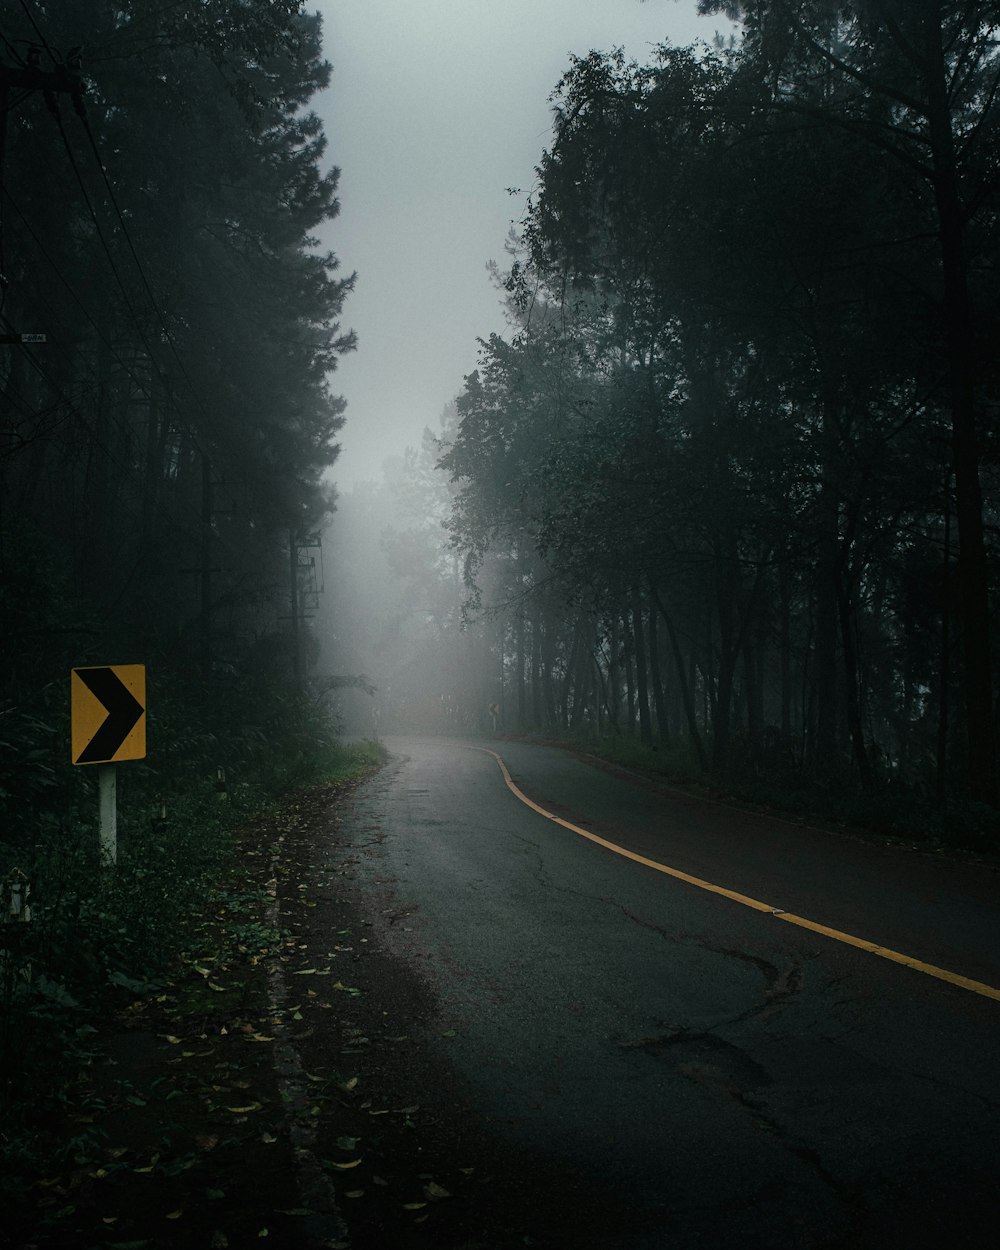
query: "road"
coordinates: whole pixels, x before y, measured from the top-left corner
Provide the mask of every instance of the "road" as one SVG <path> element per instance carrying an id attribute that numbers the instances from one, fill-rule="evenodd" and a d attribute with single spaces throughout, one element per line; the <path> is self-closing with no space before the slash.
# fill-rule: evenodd
<path id="1" fill-rule="evenodd" d="M 981 1247 L 996 1245 L 1000 1203 L 1000 1002 L 988 991 L 1000 985 L 1000 874 L 984 868 L 827 833 L 643 784 L 553 749 L 522 743 L 390 738 L 391 763 L 356 793 L 343 818 L 370 847 L 357 864 L 359 887 L 382 894 L 392 952 L 432 987 L 439 1013 L 426 1038 L 472 1101 L 486 1131 L 533 1158 L 557 1159 L 584 1179 L 583 1192 L 617 1195 L 622 1250 L 700 1247 Z M 743 897 L 745 902 L 682 880 L 595 843 L 524 804 L 485 746 L 501 755 L 515 787 L 546 812 L 628 851 Z M 967 982 L 954 983 L 782 918 L 780 911 L 860 939 Z"/>

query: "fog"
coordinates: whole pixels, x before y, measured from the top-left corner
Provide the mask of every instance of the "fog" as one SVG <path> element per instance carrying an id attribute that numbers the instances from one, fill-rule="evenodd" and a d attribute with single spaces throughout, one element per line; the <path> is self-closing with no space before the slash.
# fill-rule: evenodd
<path id="1" fill-rule="evenodd" d="M 694 0 L 506 0 L 501 5 L 480 0 L 323 0 L 324 47 L 334 71 L 330 88 L 313 101 L 329 136 L 329 157 L 341 170 L 341 215 L 323 231 L 323 241 L 337 253 L 344 271 L 359 274 L 343 320 L 358 333 L 358 351 L 340 362 L 334 386 L 348 401 L 348 419 L 333 476 L 342 490 L 359 481 L 380 481 L 384 458 L 419 445 L 424 427 L 435 427 L 443 407 L 461 388 L 463 376 L 476 366 L 477 339 L 506 328 L 501 302 L 486 270 L 489 260 L 503 261 L 508 231 L 521 218 L 539 158 L 550 139 L 550 94 L 569 64 L 569 54 L 621 47 L 643 61 L 660 41 L 685 44 L 731 28 L 720 18 L 698 18 Z"/>
<path id="2" fill-rule="evenodd" d="M 645 62 L 659 43 L 688 44 L 733 29 L 717 17 L 699 19 L 694 1 L 514 0 L 502 5 L 439 0 L 417 6 L 393 0 L 356 0 L 352 3 L 322 3 L 325 52 L 333 67 L 332 86 L 313 101 L 329 136 L 329 157 L 340 169 L 340 215 L 321 236 L 358 280 L 343 319 L 358 335 L 358 351 L 341 359 L 333 386 L 347 401 L 347 419 L 333 476 L 340 500 L 322 552 L 327 585 L 313 624 L 321 646 L 320 671 L 345 679 L 366 675 L 378 690 L 373 698 L 359 687 L 334 694 L 345 731 L 362 736 L 403 729 L 437 732 L 491 727 L 504 694 L 498 650 L 486 642 L 496 629 L 461 631 L 462 576 L 442 526 L 450 500 L 444 476 L 432 485 L 434 450 L 425 436 L 440 436 L 442 413 L 477 363 L 480 338 L 509 333 L 509 318 L 489 264 L 508 265 L 509 233 L 518 226 L 535 180 L 535 168 L 551 138 L 551 93 L 575 55 L 617 47 Z M 414 500 L 405 469 L 421 462 L 423 497 Z"/>

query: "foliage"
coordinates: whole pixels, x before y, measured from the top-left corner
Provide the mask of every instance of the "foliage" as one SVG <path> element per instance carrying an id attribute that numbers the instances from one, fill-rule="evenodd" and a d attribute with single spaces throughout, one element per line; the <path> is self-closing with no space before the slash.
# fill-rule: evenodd
<path id="1" fill-rule="evenodd" d="M 382 751 L 374 742 L 329 751 L 306 791 L 287 792 L 278 800 L 261 792 L 252 773 L 224 794 L 206 785 L 165 818 L 157 811 L 129 821 L 114 874 L 79 871 L 74 883 L 87 890 L 88 908 L 79 908 L 71 930 L 86 962 L 105 964 L 102 976 L 61 982 L 74 937 L 61 929 L 58 907 L 41 896 L 16 965 L 21 974 L 2 1004 L 3 1122 L 0 1132 L 0 1196 L 15 1243 L 92 1244 L 80 1228 L 93 1198 L 98 1208 L 90 1212 L 96 1232 L 122 1231 L 136 1219 L 161 1222 L 165 1211 L 202 1204 L 210 1184 L 208 1221 L 227 1193 L 235 1209 L 251 1207 L 254 1237 L 270 1192 L 290 1207 L 285 1182 L 261 1183 L 278 1166 L 278 1117 L 289 1089 L 272 1064 L 279 1015 L 300 1021 L 299 1008 L 275 1002 L 274 970 L 306 948 L 287 930 L 318 904 L 303 892 L 308 878 L 286 843 L 290 836 L 315 845 L 315 831 L 345 786 L 382 761 Z M 164 1207 L 165 1193 L 180 1188 L 185 1196 Z M 217 1118 L 239 1115 L 221 1132 Z M 114 1197 L 103 1184 L 92 1194 L 91 1182 L 108 1180 Z M 322 1091 L 310 1088 L 312 1105 Z"/>
<path id="2" fill-rule="evenodd" d="M 0 972 L 0 1097 L 8 1130 L 32 1104 L 40 1115 L 66 1095 L 66 1078 L 85 1057 L 93 1019 L 121 996 L 165 977 L 218 891 L 240 891 L 232 830 L 289 789 L 359 763 L 337 744 L 333 725 L 292 662 L 310 643 L 289 630 L 289 560 L 333 507 L 325 473 L 336 458 L 344 407 L 329 378 L 355 340 L 339 321 L 353 282 L 314 234 L 337 215 L 338 169 L 329 165 L 322 126 L 308 105 L 331 76 L 321 54 L 321 20 L 296 1 L 164 5 L 156 0 L 57 0 L 4 9 L 0 57 L 22 84 L 8 93 L 0 218 L 0 332 L 45 334 L 44 342 L 0 348 L 0 747 L 0 878 L 16 867 L 31 881 L 31 924 L 3 925 Z M 129 661 L 147 666 L 147 759 L 119 767 L 119 854 L 112 870 L 98 860 L 96 771 L 70 764 L 69 684 L 72 667 Z"/>
<path id="3" fill-rule="evenodd" d="M 575 58 L 553 94 L 555 124 L 506 283 L 515 333 L 490 339 L 456 404 L 460 420 L 439 461 L 455 490 L 449 532 L 466 565 L 469 611 L 498 621 L 495 651 L 507 727 L 640 736 L 645 750 L 680 741 L 718 785 L 843 795 L 882 823 L 895 795 L 916 825 L 986 830 L 973 808 L 992 793 L 994 699 L 984 607 L 995 608 L 996 461 L 990 449 L 996 389 L 988 355 L 964 348 L 956 324 L 976 343 L 996 322 L 997 202 L 991 151 L 1000 69 L 992 26 L 971 6 L 927 6 L 841 5 L 741 5 L 748 37 L 735 51 L 663 48 L 643 67 L 616 53 Z M 948 251 L 949 230 L 960 217 L 961 246 Z"/>
<path id="4" fill-rule="evenodd" d="M 44 331 L 48 341 L 37 348 L 6 348 L 0 361 L 2 581 L 16 579 L 31 553 L 8 537 L 17 523 L 31 525 L 56 552 L 70 593 L 89 608 L 93 648 L 118 643 L 140 656 L 160 647 L 178 668 L 229 663 L 282 628 L 278 620 L 287 582 L 287 537 L 314 528 L 332 504 L 323 475 L 335 458 L 345 404 L 330 389 L 329 376 L 355 339 L 338 321 L 354 278 L 340 276 L 337 258 L 318 249 L 314 230 L 337 215 L 337 168 L 325 168 L 326 138 L 308 100 L 329 81 L 330 68 L 320 57 L 320 19 L 302 13 L 300 3 L 176 6 L 140 0 L 124 5 L 59 0 L 45 8 L 33 58 L 46 70 L 65 67 L 70 48 L 83 46 L 82 93 L 46 96 L 39 90 L 18 92 L 8 116 L 4 172 L 2 329 Z M 4 19 L 5 55 L 25 62 L 38 37 L 26 11 Z M 24 626 L 7 616 L 14 647 Z"/>
<path id="5" fill-rule="evenodd" d="M 15 843 L 0 844 L 1 863 L 15 863 L 30 881 L 31 924 L 5 926 L 0 937 L 14 945 L 4 954 L 0 987 L 0 1054 L 4 1079 L 0 1093 L 10 1127 L 29 1106 L 38 1114 L 48 1099 L 60 1100 L 78 1059 L 84 1059 L 92 1023 L 128 993 L 146 992 L 167 977 L 181 952 L 196 946 L 204 917 L 222 902 L 227 910 L 226 940 L 240 941 L 244 866 L 235 856 L 234 832 L 295 788 L 352 777 L 382 758 L 376 745 L 338 746 L 329 720 L 307 700 L 296 707 L 279 704 L 268 735 L 226 750 L 206 727 L 173 754 L 170 769 L 120 765 L 118 858 L 113 870 L 101 865 L 98 853 L 96 787 L 81 782 L 82 801 L 72 816 L 41 811 Z"/>

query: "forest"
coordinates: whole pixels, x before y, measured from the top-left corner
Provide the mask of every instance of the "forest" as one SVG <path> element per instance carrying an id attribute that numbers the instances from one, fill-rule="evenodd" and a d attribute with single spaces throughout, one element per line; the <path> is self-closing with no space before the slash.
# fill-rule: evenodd
<path id="1" fill-rule="evenodd" d="M 2 378 L 4 406 L 2 481 L 6 626 L 17 661 L 4 674 L 12 697 L 71 633 L 77 662 L 116 645 L 204 675 L 253 660 L 289 612 L 289 536 L 309 534 L 328 510 L 330 488 L 321 477 L 334 460 L 343 404 L 330 389 L 329 375 L 354 339 L 337 324 L 352 278 L 339 276 L 337 259 L 316 249 L 312 231 L 338 213 L 336 168 L 323 173 L 325 139 L 318 118 L 304 107 L 330 76 L 321 55 L 319 18 L 300 15 L 300 4 L 102 5 L 65 0 L 38 13 L 9 6 L 2 33 L 7 105 L 3 208 Z M 56 630 L 39 595 L 65 604 Z"/>
<path id="2" fill-rule="evenodd" d="M 740 37 L 691 48 L 663 44 L 641 64 L 615 50 L 578 52 L 551 93 L 552 131 L 507 243 L 506 259 L 491 270 L 509 330 L 479 340 L 479 360 L 422 444 L 387 459 L 384 480 L 337 492 L 333 475 L 347 412 L 335 371 L 357 342 L 344 317 L 356 277 L 331 249 L 340 177 L 314 99 L 331 82 L 320 17 L 299 0 L 0 0 L 0 901 L 0 1206 L 25 1172 L 48 1173 L 35 1125 L 73 1109 L 71 1083 L 92 1059 L 92 1036 L 136 995 L 153 1001 L 179 964 L 257 967 L 288 939 L 272 915 L 277 802 L 321 780 L 337 787 L 378 764 L 382 734 L 514 735 L 560 741 L 742 802 L 996 856 L 1000 833 L 997 769 L 1000 425 L 1000 0 L 701 0 L 700 9 L 739 23 Z M 98 843 L 96 772 L 71 760 L 70 670 L 113 663 L 146 666 L 149 756 L 121 768 L 117 860 L 109 864 Z"/>
<path id="3" fill-rule="evenodd" d="M 588 735 L 633 735 L 647 747 L 686 756 L 691 776 L 739 781 L 765 795 L 858 796 L 856 811 L 934 809 L 961 823 L 996 806 L 997 411 L 998 407 L 998 6 L 967 3 L 704 3 L 744 22 L 740 45 L 698 49 L 663 47 L 650 65 L 596 52 L 575 58 L 553 93 L 554 128 L 502 279 L 515 332 L 487 339 L 439 439 L 439 466 L 450 482 L 449 532 L 469 584 L 465 612 L 479 632 L 491 672 L 472 719 L 488 728 L 487 699 L 502 705 L 505 728 Z"/>
<path id="4" fill-rule="evenodd" d="M 323 699 L 305 688 L 317 651 L 304 624 L 319 530 L 334 506 L 330 479 L 345 410 L 331 377 L 355 338 L 339 319 L 355 279 L 315 237 L 338 213 L 338 178 L 312 98 L 330 81 L 319 18 L 294 0 L 105 3 L 99 0 L 0 5 L 0 566 L 0 878 L 5 922 L 0 928 L 0 1103 L 8 1126 L 55 1094 L 80 1055 L 81 1038 L 119 996 L 165 974 L 221 892 L 254 910 L 231 833 L 291 787 L 356 766 L 341 751 Z M 144 665 L 148 755 L 117 767 L 118 861 L 99 854 L 97 771 L 71 762 L 70 672 L 82 666 Z"/>

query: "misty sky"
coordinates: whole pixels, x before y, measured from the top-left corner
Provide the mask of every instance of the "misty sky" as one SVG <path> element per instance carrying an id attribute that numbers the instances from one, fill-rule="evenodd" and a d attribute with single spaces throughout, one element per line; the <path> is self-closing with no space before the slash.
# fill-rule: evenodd
<path id="1" fill-rule="evenodd" d="M 349 402 L 341 455 L 333 475 L 342 490 L 357 480 L 380 479 L 383 459 L 419 442 L 424 426 L 437 429 L 442 407 L 461 390 L 464 375 L 476 367 L 477 338 L 505 328 L 500 300 L 485 269 L 489 259 L 502 263 L 509 224 L 522 213 L 526 196 L 510 197 L 504 188 L 531 189 L 534 168 L 550 139 L 550 93 L 569 63 L 569 54 L 622 46 L 631 57 L 648 61 L 653 45 L 667 40 L 680 46 L 731 28 L 720 18 L 698 19 L 693 0 L 377 0 L 320 0 L 327 56 L 334 68 L 331 88 L 314 102 L 329 136 L 331 161 L 341 167 L 341 215 L 322 236 L 348 272 L 358 270 L 358 287 L 345 306 L 344 323 L 358 332 L 359 350 L 342 361 L 333 383 Z"/>

